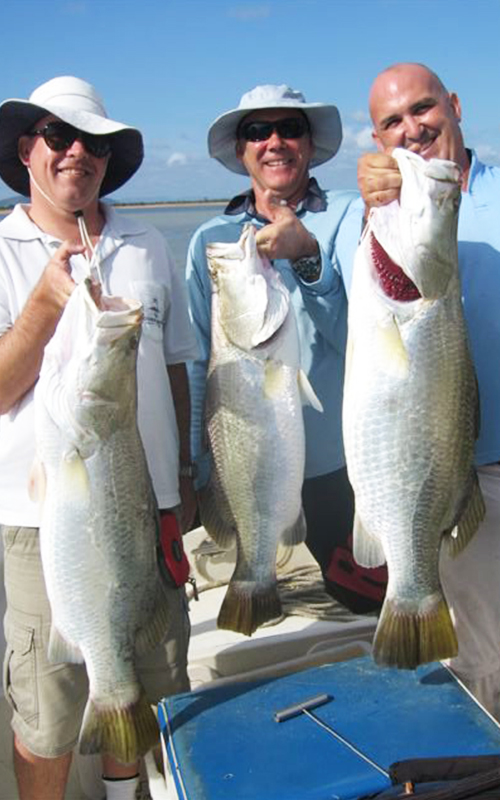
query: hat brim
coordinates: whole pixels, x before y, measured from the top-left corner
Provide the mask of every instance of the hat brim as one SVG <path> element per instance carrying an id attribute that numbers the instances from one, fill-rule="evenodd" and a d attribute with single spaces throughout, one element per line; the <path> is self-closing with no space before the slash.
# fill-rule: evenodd
<path id="1" fill-rule="evenodd" d="M 99 196 L 103 196 L 115 191 L 132 177 L 142 162 L 144 154 L 142 135 L 139 130 L 92 113 L 60 106 L 51 103 L 49 107 L 42 107 L 25 100 L 11 99 L 0 104 L 0 178 L 14 191 L 25 196 L 30 196 L 30 187 L 28 171 L 19 159 L 18 152 L 19 138 L 30 130 L 36 122 L 46 115 L 51 114 L 85 132 L 92 134 L 109 136 L 111 141 L 111 151 L 105 176 L 100 188 Z"/>
<path id="2" fill-rule="evenodd" d="M 262 106 L 263 109 L 291 109 L 301 111 L 307 116 L 311 131 L 311 137 L 314 149 L 310 164 L 311 168 L 327 162 L 338 152 L 342 139 L 342 126 L 339 112 L 336 106 L 317 103 L 302 103 L 290 100 L 271 106 Z M 210 156 L 216 159 L 231 171 L 239 174 L 248 175 L 248 171 L 236 154 L 236 135 L 238 126 L 242 119 L 254 111 L 260 109 L 254 108 L 235 109 L 220 116 L 210 126 L 208 134 L 208 147 Z"/>

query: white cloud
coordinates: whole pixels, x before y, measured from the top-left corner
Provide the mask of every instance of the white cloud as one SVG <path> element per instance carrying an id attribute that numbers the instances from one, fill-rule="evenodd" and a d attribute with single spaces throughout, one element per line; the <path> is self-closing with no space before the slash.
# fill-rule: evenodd
<path id="1" fill-rule="evenodd" d="M 355 121 L 359 123 L 368 123 L 370 120 L 369 114 L 365 111 L 361 110 L 356 110 L 358 111 L 351 112 L 347 115 Z"/>
<path id="2" fill-rule="evenodd" d="M 492 146 L 488 144 L 480 144 L 474 147 L 475 150 L 479 159 L 489 164 L 500 164 L 500 154 L 497 149 Z"/>
<path id="3" fill-rule="evenodd" d="M 179 152 L 174 152 L 167 160 L 167 167 L 178 166 L 183 166 L 187 164 L 188 160 L 187 156 L 183 153 Z"/>
<path id="4" fill-rule="evenodd" d="M 358 132 L 355 137 L 356 145 L 362 150 L 371 149 L 375 147 L 374 142 L 372 135 L 372 126 L 366 126 Z"/>

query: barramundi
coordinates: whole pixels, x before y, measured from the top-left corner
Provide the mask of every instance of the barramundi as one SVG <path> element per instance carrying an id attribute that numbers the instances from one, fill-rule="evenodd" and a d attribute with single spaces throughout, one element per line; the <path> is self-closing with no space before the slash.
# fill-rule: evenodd
<path id="1" fill-rule="evenodd" d="M 134 669 L 136 656 L 155 646 L 165 635 L 168 623 L 168 608 L 160 584 L 156 560 L 157 516 L 156 502 L 136 419 L 136 363 L 143 314 L 141 303 L 116 297 L 98 297 L 89 280 L 80 283 L 72 294 L 45 353 L 35 393 L 35 422 L 38 465 L 34 473 L 35 490 L 42 503 L 40 533 L 43 568 L 52 615 L 49 655 L 51 661 L 85 663 L 89 681 L 89 696 L 80 733 L 80 750 L 84 753 L 105 752 L 125 763 L 132 763 L 158 740 L 157 722 Z"/>
<path id="2" fill-rule="evenodd" d="M 343 425 L 348 471 L 355 495 L 354 555 L 358 563 L 371 568 L 387 561 L 389 578 L 386 596 L 374 639 L 373 652 L 377 662 L 402 668 L 415 668 L 418 664 L 457 655 L 457 638 L 439 579 L 439 552 L 444 545 L 455 555 L 469 542 L 484 514 L 484 504 L 473 464 L 474 444 L 478 431 L 478 394 L 462 309 L 458 262 L 457 229 L 461 189 L 461 172 L 454 162 L 435 159 L 427 161 L 407 150 L 397 149 L 393 152 L 403 177 L 400 200 L 371 211 L 355 259 L 348 322 L 348 348 L 343 411 Z"/>
<path id="3" fill-rule="evenodd" d="M 237 539 L 237 559 L 235 569 L 218 616 L 218 626 L 251 635 L 259 625 L 281 615 L 281 604 L 276 585 L 276 556 L 279 541 L 292 544 L 304 540 L 306 531 L 301 499 L 305 459 L 305 440 L 302 407 L 303 399 L 322 408 L 300 367 L 299 341 L 295 316 L 289 292 L 276 269 L 257 252 L 254 228 L 247 226 L 237 243 L 213 243 L 206 248 L 212 284 L 211 353 L 208 370 L 206 401 L 206 425 L 213 462 L 210 482 L 201 499 L 201 519 L 208 532 L 217 543 L 226 547 Z"/>

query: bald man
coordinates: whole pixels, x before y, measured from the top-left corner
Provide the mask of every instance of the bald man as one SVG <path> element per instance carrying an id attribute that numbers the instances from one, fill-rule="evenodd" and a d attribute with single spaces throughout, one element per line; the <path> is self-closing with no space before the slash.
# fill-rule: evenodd
<path id="1" fill-rule="evenodd" d="M 437 75 L 421 64 L 403 63 L 389 67 L 377 76 L 370 91 L 369 103 L 373 126 L 373 137 L 379 152 L 366 154 L 360 159 L 358 170 L 359 185 L 367 209 L 399 198 L 401 178 L 396 161 L 389 155 L 394 147 L 403 147 L 419 154 L 425 159 L 438 158 L 454 160 L 462 169 L 462 196 L 459 217 L 459 262 L 463 293 L 464 310 L 478 379 L 481 408 L 481 428 L 474 455 L 487 510 L 485 520 L 464 552 L 453 560 L 442 554 L 441 573 L 444 589 L 453 613 L 459 642 L 459 656 L 450 663 L 457 674 L 490 712 L 500 719 L 500 366 L 500 224 L 500 169 L 482 164 L 474 152 L 465 146 L 461 129 L 461 105 L 456 94 L 447 90 Z M 345 285 L 349 292 L 353 255 L 360 230 L 364 204 L 358 200 L 341 230 L 337 241 Z"/>

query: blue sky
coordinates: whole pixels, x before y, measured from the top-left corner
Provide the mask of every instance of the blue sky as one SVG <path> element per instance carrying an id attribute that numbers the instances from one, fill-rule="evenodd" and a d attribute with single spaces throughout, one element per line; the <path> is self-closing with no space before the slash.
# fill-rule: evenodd
<path id="1" fill-rule="evenodd" d="M 165 200 L 227 197 L 246 186 L 245 177 L 234 175 L 207 156 L 206 130 L 216 116 L 237 106 L 242 93 L 260 83 L 285 83 L 303 91 L 309 101 L 333 102 L 340 108 L 345 135 L 339 156 L 314 172 L 325 188 L 356 188 L 356 157 L 371 144 L 367 100 L 370 85 L 377 72 L 392 63 L 403 60 L 423 62 L 435 70 L 450 90 L 455 90 L 461 99 L 466 140 L 489 163 L 500 164 L 500 0 L 261 0 L 31 0 L 2 0 L 0 39 L 0 99 L 27 97 L 36 86 L 55 75 L 74 74 L 93 83 L 104 98 L 110 117 L 138 126 L 145 138 L 146 157 L 140 172 L 114 196 L 121 200 Z M 0 180 L 0 198 L 12 194 Z"/>

